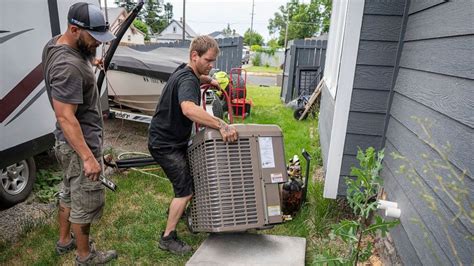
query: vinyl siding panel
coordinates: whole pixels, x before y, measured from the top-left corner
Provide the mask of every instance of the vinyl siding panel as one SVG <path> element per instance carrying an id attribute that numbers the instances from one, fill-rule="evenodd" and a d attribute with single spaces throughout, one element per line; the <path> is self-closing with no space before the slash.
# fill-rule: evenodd
<path id="1" fill-rule="evenodd" d="M 472 13 L 474 9 L 474 1 L 463 0 L 459 1 L 448 2 L 437 7 L 431 8 L 425 11 L 414 14 L 409 17 L 405 37 L 405 41 L 446 37 L 470 34 L 474 34 L 474 17 Z"/>
<path id="2" fill-rule="evenodd" d="M 474 127 L 474 80 L 460 78 L 440 75 L 422 71 L 415 71 L 408 69 L 400 68 L 398 78 L 395 89 L 398 93 L 419 103 L 433 110 L 451 118 L 469 127 Z"/>
<path id="3" fill-rule="evenodd" d="M 346 188 L 343 177 L 349 175 L 351 166 L 358 166 L 358 162 L 355 157 L 357 153 L 357 147 L 364 149 L 371 146 L 380 149 L 388 106 L 389 92 L 392 86 L 394 69 L 402 26 L 405 1 L 378 1 L 366 0 L 364 10 L 360 41 L 349 116 L 341 170 L 341 177 L 339 183 L 338 193 L 344 196 Z"/>
<path id="4" fill-rule="evenodd" d="M 385 114 L 387 111 L 387 103 L 389 95 L 389 91 L 367 90 L 358 89 L 354 88 L 352 94 L 352 100 L 350 110 L 357 112 L 376 113 Z"/>
<path id="5" fill-rule="evenodd" d="M 359 46 L 359 52 L 357 62 L 358 65 L 363 65 L 386 66 L 394 66 L 396 57 L 396 53 L 398 46 L 398 42 L 390 42 L 368 41 L 360 41 Z"/>
<path id="6" fill-rule="evenodd" d="M 386 134 L 384 168 L 382 175 L 390 200 L 397 201 L 402 211 L 401 219 L 403 230 L 391 232 L 399 255 L 406 264 L 442 265 L 459 264 L 472 265 L 474 249 L 471 241 L 465 237 L 474 235 L 474 225 L 464 214 L 458 219 L 452 220 L 460 210 L 459 204 L 452 199 L 459 194 L 452 191 L 450 196 L 442 188 L 439 177 L 449 182 L 450 178 L 465 172 L 465 176 L 458 188 L 466 190 L 468 196 L 460 204 L 470 211 L 474 197 L 473 163 L 474 137 L 474 56 L 473 1 L 421 1 L 411 1 L 399 67 L 394 87 Z M 431 201 L 437 208 L 437 213 L 430 208 L 425 195 L 430 195 Z M 412 169 L 416 175 L 407 175 L 402 169 Z M 393 158 L 392 153 L 405 157 L 407 161 Z M 407 252 L 406 246 L 413 246 L 414 252 Z M 440 150 L 448 156 L 439 156 Z M 445 167 L 432 166 L 434 162 Z M 456 249 L 457 257 L 453 251 L 453 245 Z"/>
<path id="7" fill-rule="evenodd" d="M 358 134 L 347 134 L 346 137 L 346 143 L 344 147 L 344 154 L 347 155 L 353 155 L 353 156 L 357 155 L 358 148 L 360 148 L 364 150 L 371 146 L 376 147 L 374 148 L 379 148 L 381 144 L 382 138 L 381 136 L 358 135 L 356 135 Z M 377 143 L 377 146 L 374 146 L 374 143 Z"/>
<path id="8" fill-rule="evenodd" d="M 451 222 L 449 217 L 453 217 L 453 213 L 445 204 L 441 199 L 433 195 L 426 181 L 423 177 L 416 179 L 429 191 L 425 194 L 423 189 L 420 186 L 414 185 L 410 182 L 416 178 L 409 178 L 405 175 L 399 172 L 400 167 L 410 167 L 401 160 L 384 160 L 384 171 L 382 175 L 384 179 L 384 185 L 391 200 L 396 201 L 402 211 L 401 221 L 405 229 L 410 234 L 414 233 L 422 238 L 415 237 L 410 239 L 418 254 L 422 262 L 429 265 L 436 265 L 441 263 L 432 264 L 435 260 L 440 260 L 442 265 L 455 264 L 456 259 L 450 245 L 448 235 L 456 247 L 459 256 L 464 263 L 468 265 L 472 265 L 472 246 L 470 241 L 465 236 L 471 234 L 460 221 Z M 402 150 L 395 149 L 396 143 L 387 142 L 386 148 L 387 154 L 397 152 L 407 156 L 407 159 L 417 161 L 416 156 L 405 154 L 406 147 L 402 147 Z M 430 209 L 430 203 L 437 205 L 437 214 Z M 434 198 L 431 202 L 425 201 L 424 195 L 430 195 Z M 433 247 L 439 246 L 441 251 L 436 248 L 430 249 L 429 244 Z M 422 176 L 422 172 L 416 172 Z M 386 174 L 388 170 L 391 174 Z M 403 253 L 398 254 L 403 257 Z M 446 260 L 451 262 L 446 264 Z M 446 232 L 443 230 L 446 226 Z M 408 146 L 412 143 L 407 143 Z"/>
<path id="9" fill-rule="evenodd" d="M 389 66 L 387 67 L 379 66 L 375 66 L 357 65 L 356 68 L 354 80 L 354 88 L 364 89 L 381 90 L 389 91 L 391 89 L 393 74 L 393 67 Z"/>
<path id="10" fill-rule="evenodd" d="M 434 39 L 411 42 L 404 43 L 403 53 L 401 58 L 400 65 L 402 67 L 408 68 L 441 74 L 470 79 L 474 79 L 474 63 L 473 65 L 474 55 L 472 52 L 472 47 L 474 47 L 474 35 L 470 35 L 466 36 L 460 36 L 449 38 Z"/>
<path id="11" fill-rule="evenodd" d="M 449 143 L 451 151 L 447 157 L 450 163 L 459 169 L 468 170 L 468 176 L 472 176 L 474 168 L 473 152 L 474 150 L 474 129 L 466 125 L 453 120 L 451 117 L 443 115 L 411 99 L 396 93 L 395 93 L 391 110 L 391 116 L 401 123 L 412 132 L 417 135 L 420 139 L 419 141 L 432 143 L 436 147 L 441 148 Z M 425 132 L 424 126 L 430 132 Z M 466 108 L 472 110 L 472 106 Z"/>
<path id="12" fill-rule="evenodd" d="M 394 175 L 397 167 L 385 164 L 382 173 L 384 177 L 384 186 L 387 191 L 389 196 L 389 200 L 397 202 L 399 207 L 402 211 L 400 219 L 401 224 L 406 232 L 408 239 L 398 236 L 396 231 L 391 230 L 391 235 L 396 241 L 398 237 L 407 242 L 395 242 L 398 254 L 407 265 L 416 265 L 420 260 L 423 265 L 451 265 L 452 263 L 443 249 L 427 227 L 424 219 L 433 217 L 425 217 L 417 211 L 418 209 L 415 204 L 418 204 L 417 200 L 403 190 Z M 401 246 L 413 246 L 413 251 L 408 254 L 403 253 L 403 249 L 398 248 Z M 416 255 L 418 259 L 412 258 Z"/>
<path id="13" fill-rule="evenodd" d="M 410 15 L 416 12 L 422 11 L 436 6 L 438 5 L 446 2 L 446 0 L 414 0 L 416 1 L 411 1 L 411 3 L 409 9 L 409 13 Z"/>
<path id="14" fill-rule="evenodd" d="M 368 113 L 352 112 L 352 110 L 349 114 L 349 119 L 347 129 L 347 133 L 360 134 L 375 136 L 382 136 L 384 130 L 385 118 L 385 114 L 375 113 Z"/>

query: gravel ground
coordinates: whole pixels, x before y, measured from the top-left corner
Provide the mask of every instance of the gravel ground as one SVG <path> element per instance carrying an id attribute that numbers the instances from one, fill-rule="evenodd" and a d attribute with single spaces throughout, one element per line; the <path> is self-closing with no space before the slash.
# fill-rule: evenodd
<path id="1" fill-rule="evenodd" d="M 39 203 L 32 194 L 26 201 L 8 209 L 4 210 L 0 210 L 0 243 L 14 243 L 20 240 L 21 235 L 25 230 L 43 222 L 47 219 L 55 219 L 54 215 L 56 208 L 55 204 L 49 204 Z M 125 152 L 143 152 L 148 153 L 147 144 L 147 140 L 148 124 L 141 123 L 116 119 L 104 120 L 104 151 L 111 151 L 116 155 Z M 49 169 L 54 167 L 55 161 L 54 156 L 44 155 L 37 162 L 38 169 Z"/>
<path id="2" fill-rule="evenodd" d="M 28 200 L 8 209 L 0 211 L 0 242 L 9 243 L 14 243 L 20 240 L 21 235 L 25 230 L 43 222 L 47 219 L 51 218 L 56 209 L 55 204 L 47 204 L 39 203 L 34 201 L 34 196 L 32 195 Z"/>

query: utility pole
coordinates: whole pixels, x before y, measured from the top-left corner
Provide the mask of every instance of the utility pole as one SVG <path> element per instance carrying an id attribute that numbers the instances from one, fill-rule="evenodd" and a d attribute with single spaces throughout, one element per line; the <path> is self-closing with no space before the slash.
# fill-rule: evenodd
<path id="1" fill-rule="evenodd" d="M 286 51 L 287 46 L 288 30 L 289 19 L 288 16 L 286 22 L 285 37 L 284 43 L 285 51 Z"/>
<path id="2" fill-rule="evenodd" d="M 182 35 L 183 43 L 185 40 L 185 24 L 186 26 L 185 21 L 185 4 L 186 0 L 183 0 L 183 13 L 182 26 L 183 30 Z"/>
<path id="3" fill-rule="evenodd" d="M 249 41 L 249 44 L 251 47 L 252 43 L 253 37 L 252 39 L 253 33 L 253 27 L 254 11 L 254 0 L 252 0 L 252 6 L 251 21 L 250 33 L 251 35 L 250 34 L 251 37 Z"/>

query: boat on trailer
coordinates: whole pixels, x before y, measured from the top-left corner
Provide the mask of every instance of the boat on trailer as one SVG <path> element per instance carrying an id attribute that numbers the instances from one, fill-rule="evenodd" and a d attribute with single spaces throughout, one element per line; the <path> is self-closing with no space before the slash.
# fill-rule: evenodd
<path id="1" fill-rule="evenodd" d="M 179 65 L 188 61 L 188 48 L 180 48 L 160 47 L 150 51 L 144 52 L 138 51 L 125 46 L 120 46 L 117 50 L 110 64 L 107 74 L 107 83 L 108 93 L 111 104 L 121 108 L 125 108 L 135 110 L 147 115 L 153 115 L 165 85 L 169 77 Z"/>

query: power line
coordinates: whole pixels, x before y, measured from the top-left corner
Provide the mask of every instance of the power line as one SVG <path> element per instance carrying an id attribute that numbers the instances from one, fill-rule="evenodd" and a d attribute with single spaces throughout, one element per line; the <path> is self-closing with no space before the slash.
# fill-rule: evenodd
<path id="1" fill-rule="evenodd" d="M 211 21 L 193 20 L 187 20 L 190 22 L 197 23 L 216 24 L 222 23 L 227 24 L 227 23 L 231 25 L 240 25 L 247 24 L 247 22 L 238 22 L 220 21 Z M 318 25 L 318 23 L 306 22 L 291 22 L 290 20 L 289 24 L 294 24 L 313 25 Z M 263 21 L 259 22 L 253 22 L 253 24 L 268 24 L 268 22 L 264 22 Z"/>

